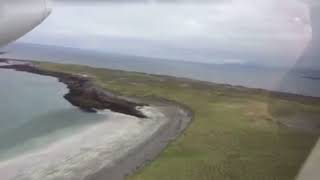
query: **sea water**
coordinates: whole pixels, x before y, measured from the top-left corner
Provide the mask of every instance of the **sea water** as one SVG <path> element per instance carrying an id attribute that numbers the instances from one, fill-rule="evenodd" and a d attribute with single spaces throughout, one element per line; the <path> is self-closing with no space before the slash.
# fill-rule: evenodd
<path id="1" fill-rule="evenodd" d="M 92 113 L 86 113 L 81 111 L 66 101 L 63 97 L 68 91 L 65 85 L 57 81 L 56 78 L 11 70 L 0 69 L 0 161 L 9 159 L 23 154 L 45 146 L 58 140 L 72 135 L 84 128 L 101 121 L 106 117 L 101 115 Z"/>
<path id="2" fill-rule="evenodd" d="M 235 64 L 211 64 L 191 62 L 167 60 L 168 59 L 141 57 L 110 53 L 105 53 L 79 49 L 56 47 L 52 46 L 32 45 L 15 45 L 8 48 L 8 53 L 0 55 L 0 57 L 4 57 L 22 59 L 30 59 L 38 61 L 47 61 L 57 63 L 77 64 L 93 66 L 94 67 L 116 69 L 163 75 L 189 78 L 197 80 L 207 81 L 217 83 L 245 86 L 252 88 L 259 88 L 303 95 L 320 97 L 320 70 L 300 69 L 299 65 L 291 67 L 269 67 Z M 216 61 L 223 61 L 223 59 L 216 59 Z"/>
<path id="3" fill-rule="evenodd" d="M 94 174 L 102 168 L 111 166 L 114 162 L 124 158 L 155 135 L 162 126 L 169 121 L 157 108 L 143 108 L 143 112 L 150 118 L 144 119 L 140 119 L 135 117 L 113 112 L 107 110 L 97 113 L 86 113 L 79 110 L 68 103 L 62 96 L 68 91 L 65 85 L 58 82 L 55 78 L 10 70 L 0 70 L 0 180 L 9 180 L 13 179 L 20 180 L 45 180 L 68 179 L 73 180 L 83 179 L 90 175 Z"/>

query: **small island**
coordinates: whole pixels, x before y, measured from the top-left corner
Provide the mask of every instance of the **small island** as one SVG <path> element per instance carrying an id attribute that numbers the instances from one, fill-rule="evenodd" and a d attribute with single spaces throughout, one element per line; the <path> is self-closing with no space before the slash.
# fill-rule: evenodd
<path id="1" fill-rule="evenodd" d="M 272 91 L 198 81 L 190 79 L 90 67 L 85 66 L 1 59 L 0 68 L 11 69 L 55 77 L 68 86 L 70 92 L 64 96 L 70 103 L 87 112 L 95 112 L 105 109 L 140 118 L 149 117 L 139 109 L 150 106 L 157 107 L 169 118 L 168 123 L 159 130 L 153 137 L 116 163 L 111 166 L 107 166 L 90 175 L 85 179 L 125 179 L 134 180 L 205 179 L 273 179 L 290 180 L 295 178 L 318 138 L 320 131 L 320 98 Z"/>

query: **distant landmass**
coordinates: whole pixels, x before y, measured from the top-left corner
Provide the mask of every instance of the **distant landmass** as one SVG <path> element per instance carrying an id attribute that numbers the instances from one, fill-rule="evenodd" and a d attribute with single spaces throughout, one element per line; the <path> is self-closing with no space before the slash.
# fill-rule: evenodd
<path id="1" fill-rule="evenodd" d="M 320 80 L 320 77 L 316 77 L 308 76 L 303 76 L 303 78 L 314 80 Z"/>
<path id="2" fill-rule="evenodd" d="M 314 80 L 304 78 L 301 76 L 320 77 L 320 71 L 304 67 L 300 67 L 298 64 L 291 69 L 276 67 L 267 67 L 255 65 L 243 64 L 208 64 L 204 63 L 179 61 L 166 59 L 135 56 L 126 55 L 111 53 L 105 53 L 80 49 L 32 44 L 15 43 L 10 45 L 4 49 L 6 53 L 0 56 L 1 57 L 27 60 L 44 61 L 68 64 L 78 64 L 96 67 L 139 72 L 162 75 L 166 75 L 189 78 L 199 80 L 227 84 L 244 86 L 254 88 L 259 88 L 312 96 L 320 96 L 320 84 L 314 83 Z"/>

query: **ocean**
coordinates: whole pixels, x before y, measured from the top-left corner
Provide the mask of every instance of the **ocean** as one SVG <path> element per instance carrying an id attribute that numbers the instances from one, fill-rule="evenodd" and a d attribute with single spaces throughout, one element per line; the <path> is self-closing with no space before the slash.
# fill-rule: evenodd
<path id="1" fill-rule="evenodd" d="M 68 90 L 64 84 L 60 83 L 54 78 L 10 70 L 0 69 L 0 143 L 0 160 L 4 160 L 9 159 L 36 149 L 41 148 L 53 142 L 71 135 L 90 125 L 97 123 L 105 119 L 105 116 L 83 112 L 74 107 L 62 97 Z"/>
<path id="2" fill-rule="evenodd" d="M 83 179 L 89 175 L 96 173 L 100 168 L 108 166 L 114 162 L 124 157 L 156 134 L 161 127 L 165 125 L 168 121 L 161 112 L 154 108 L 150 107 L 143 108 L 142 111 L 149 117 L 146 119 L 140 119 L 135 117 L 113 112 L 107 110 L 96 113 L 90 113 L 84 112 L 73 106 L 62 97 L 68 92 L 66 85 L 61 83 L 55 78 L 11 70 L 0 69 L 0 180 L 23 180 L 30 179 L 34 180 L 79 179 Z"/>
<path id="3" fill-rule="evenodd" d="M 243 64 L 210 64 L 163 59 L 133 56 L 110 53 L 106 53 L 62 47 L 37 45 L 31 44 L 13 44 L 6 48 L 7 53 L 0 56 L 5 57 L 23 59 L 30 59 L 38 61 L 47 61 L 59 63 L 66 63 L 86 65 L 102 68 L 118 69 L 123 70 L 155 74 L 189 78 L 193 79 L 218 83 L 235 85 L 279 91 L 309 96 L 320 97 L 320 70 L 303 69 L 297 65 L 289 68 L 277 67 L 266 67 Z"/>
<path id="4" fill-rule="evenodd" d="M 36 180 L 49 179 L 81 179 L 101 168 L 126 155 L 133 149 L 150 138 L 166 121 L 161 114 L 155 110 L 147 110 L 152 120 L 146 120 L 108 111 L 96 114 L 83 112 L 66 101 L 63 96 L 68 91 L 65 85 L 61 83 L 55 78 L 10 70 L 0 69 L 0 179 L 31 179 Z M 19 47 L 15 46 L 14 50 L 0 56 L 4 57 L 31 60 L 88 65 L 94 67 L 115 69 L 181 77 L 218 83 L 237 85 L 256 88 L 260 88 L 312 96 L 320 96 L 319 71 L 314 71 L 297 69 L 262 67 L 234 64 L 210 64 L 174 61 L 162 59 L 103 53 L 44 46 Z"/>

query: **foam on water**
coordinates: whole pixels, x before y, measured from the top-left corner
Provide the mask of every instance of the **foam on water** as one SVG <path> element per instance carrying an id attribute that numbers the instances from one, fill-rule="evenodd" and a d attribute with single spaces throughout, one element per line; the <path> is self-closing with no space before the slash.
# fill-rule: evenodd
<path id="1" fill-rule="evenodd" d="M 167 120 L 164 115 L 155 108 L 151 107 L 141 109 L 150 118 L 146 119 L 141 119 L 117 113 L 107 112 L 108 116 L 107 120 L 89 126 L 82 131 L 74 135 L 54 143 L 45 148 L 39 150 L 7 161 L 0 162 L 0 179 L 5 180 L 9 179 L 28 180 L 53 180 L 64 179 L 77 180 L 82 179 L 104 167 L 111 166 L 113 162 L 120 159 L 128 154 L 131 150 L 140 145 L 150 138 Z"/>
<path id="2" fill-rule="evenodd" d="M 69 136 L 80 131 L 90 125 L 102 121 L 107 118 L 102 115 L 82 112 L 78 108 L 74 107 L 62 97 L 68 90 L 64 84 L 60 83 L 54 78 L 10 70 L 1 69 L 0 72 L 0 155 L 0 161 L 4 161 L 35 150 L 41 148 L 58 140 Z"/>

